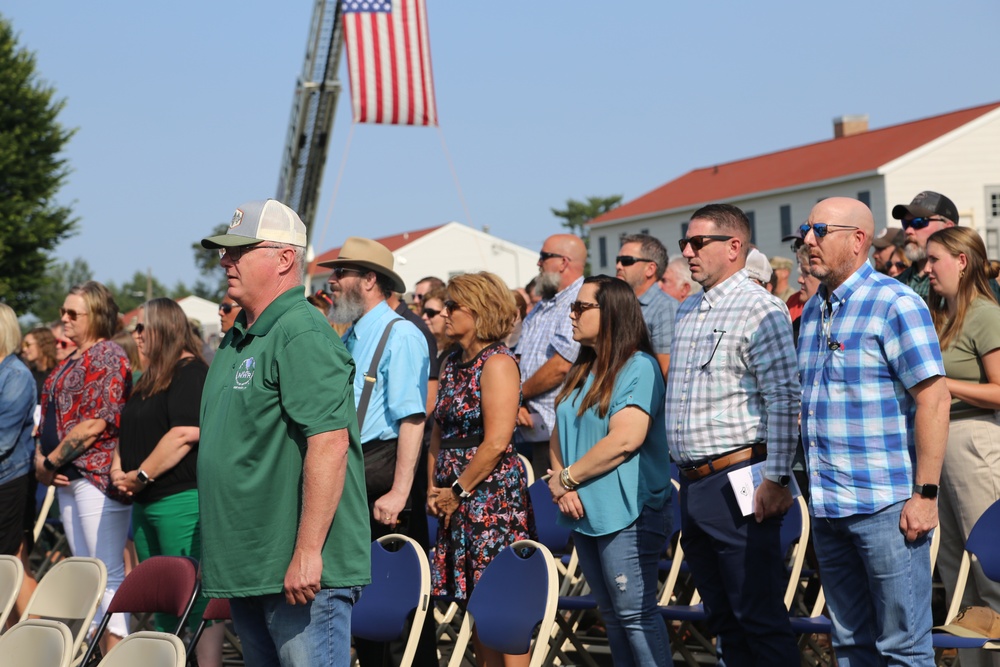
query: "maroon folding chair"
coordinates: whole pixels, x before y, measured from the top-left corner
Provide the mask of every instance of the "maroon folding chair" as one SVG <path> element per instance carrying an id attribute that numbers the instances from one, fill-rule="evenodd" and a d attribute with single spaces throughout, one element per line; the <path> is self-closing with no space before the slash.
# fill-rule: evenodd
<path id="1" fill-rule="evenodd" d="M 200 592 L 200 580 L 198 576 L 198 563 L 194 558 L 179 556 L 154 556 L 142 562 L 131 571 L 119 587 L 100 623 L 81 664 L 89 665 L 101 637 L 109 624 L 112 613 L 164 613 L 178 617 L 178 625 L 172 634 L 179 635 L 184 627 L 192 607 Z"/>
<path id="2" fill-rule="evenodd" d="M 207 604 L 201 620 L 188 646 L 187 651 L 189 656 L 195 655 L 195 648 L 207 624 L 206 621 L 226 621 L 231 620 L 231 614 L 229 600 L 224 598 L 211 598 Z"/>

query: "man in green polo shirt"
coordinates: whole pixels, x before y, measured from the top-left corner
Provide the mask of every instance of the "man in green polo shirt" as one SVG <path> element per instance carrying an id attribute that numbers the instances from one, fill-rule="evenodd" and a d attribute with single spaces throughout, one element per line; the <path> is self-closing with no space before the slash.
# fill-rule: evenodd
<path id="1" fill-rule="evenodd" d="M 305 227 L 294 211 L 274 200 L 247 203 L 237 208 L 227 234 L 203 239 L 202 246 L 218 249 L 228 283 L 227 296 L 243 309 L 224 338 L 210 368 L 203 393 L 198 468 L 203 549 L 202 558 L 204 592 L 211 597 L 230 598 L 234 623 L 242 642 L 246 666 L 306 667 L 350 664 L 350 610 L 370 576 L 369 525 L 363 461 L 353 395 L 354 362 L 323 316 L 306 301 L 302 284 L 306 238 Z"/>

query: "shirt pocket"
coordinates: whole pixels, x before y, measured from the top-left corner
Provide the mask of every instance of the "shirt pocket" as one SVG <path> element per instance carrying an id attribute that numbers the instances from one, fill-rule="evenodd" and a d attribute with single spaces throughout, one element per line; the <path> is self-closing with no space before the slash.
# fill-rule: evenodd
<path id="1" fill-rule="evenodd" d="M 824 369 L 827 380 L 831 382 L 853 384 L 860 383 L 862 375 L 862 365 L 864 358 L 863 352 L 857 344 L 852 345 L 843 343 L 838 350 L 831 350 L 828 354 Z"/>

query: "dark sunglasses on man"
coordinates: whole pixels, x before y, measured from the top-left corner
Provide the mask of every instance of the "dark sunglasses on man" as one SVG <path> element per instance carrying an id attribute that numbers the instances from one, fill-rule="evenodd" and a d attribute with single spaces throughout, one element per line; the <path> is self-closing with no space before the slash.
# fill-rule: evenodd
<path id="1" fill-rule="evenodd" d="M 227 315 L 234 309 L 241 307 L 235 303 L 225 302 L 219 305 L 219 310 L 223 313 Z"/>
<path id="2" fill-rule="evenodd" d="M 654 263 L 654 260 L 638 257 L 623 255 L 616 256 L 616 264 L 620 264 L 626 268 L 640 262 Z"/>
<path id="3" fill-rule="evenodd" d="M 935 221 L 944 222 L 944 218 L 933 216 L 927 217 L 916 217 L 908 220 L 906 219 L 901 220 L 901 225 L 904 230 L 911 228 L 915 230 L 925 229 L 931 222 Z"/>

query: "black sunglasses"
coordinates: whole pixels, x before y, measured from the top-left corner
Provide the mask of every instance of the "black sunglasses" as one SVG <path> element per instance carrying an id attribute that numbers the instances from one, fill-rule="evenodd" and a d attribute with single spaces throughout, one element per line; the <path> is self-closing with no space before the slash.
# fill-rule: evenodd
<path id="1" fill-rule="evenodd" d="M 832 224 L 818 222 L 813 224 L 805 223 L 800 225 L 799 230 L 802 237 L 805 238 L 811 230 L 818 239 L 824 237 L 829 233 L 838 229 L 860 229 L 856 226 L 852 226 Z"/>
<path id="2" fill-rule="evenodd" d="M 560 254 L 547 252 L 542 250 L 539 254 L 540 261 L 543 262 L 549 259 L 558 258 L 562 258 L 569 259 L 565 256 Z"/>
<path id="3" fill-rule="evenodd" d="M 79 316 L 88 314 L 84 311 L 77 311 L 73 309 L 60 308 L 60 314 L 63 316 L 67 316 L 71 321 L 76 321 Z"/>
<path id="4" fill-rule="evenodd" d="M 345 274 L 352 273 L 362 275 L 366 272 L 363 271 L 344 267 L 335 267 L 331 270 L 333 275 L 338 281 L 342 279 Z"/>
<path id="5" fill-rule="evenodd" d="M 71 341 L 67 340 L 59 340 L 55 342 L 59 348 L 64 350 L 69 348 L 71 346 L 75 347 L 75 343 Z"/>
<path id="6" fill-rule="evenodd" d="M 443 302 L 443 310 L 447 310 L 450 314 L 461 308 L 462 306 L 453 300 L 450 299 Z"/>
<path id="7" fill-rule="evenodd" d="M 891 262 L 886 266 L 887 270 L 890 266 L 895 268 L 898 270 L 904 270 L 909 267 L 905 262 L 899 261 Z"/>
<path id="8" fill-rule="evenodd" d="M 228 315 L 233 309 L 240 308 L 239 304 L 233 303 L 223 303 L 219 305 L 219 310 Z"/>
<path id="9" fill-rule="evenodd" d="M 600 308 L 600 304 L 589 302 L 585 302 L 577 300 L 572 303 L 570 307 L 570 311 L 575 317 L 579 318 L 582 314 L 584 312 L 588 310 Z"/>
<path id="10" fill-rule="evenodd" d="M 422 314 L 429 319 L 432 319 L 440 314 L 442 311 L 428 308 L 423 308 Z"/>
<path id="11" fill-rule="evenodd" d="M 918 217 L 907 220 L 905 219 L 901 220 L 901 225 L 904 230 L 909 229 L 919 230 L 925 228 L 933 221 L 944 221 L 944 219 L 939 217 L 929 216 L 931 217 Z"/>
<path id="12" fill-rule="evenodd" d="M 650 259 L 624 255 L 620 255 L 616 257 L 616 264 L 619 263 L 625 267 L 632 266 L 638 262 L 642 262 L 655 263 L 655 261 Z"/>
<path id="13" fill-rule="evenodd" d="M 727 241 L 733 239 L 733 236 L 713 235 L 698 235 L 679 239 L 678 243 L 681 251 L 683 252 L 689 244 L 695 252 L 702 250 L 705 245 L 713 241 Z"/>
<path id="14" fill-rule="evenodd" d="M 134 327 L 134 333 L 139 334 L 143 334 L 145 327 L 143 323 L 137 323 Z"/>

